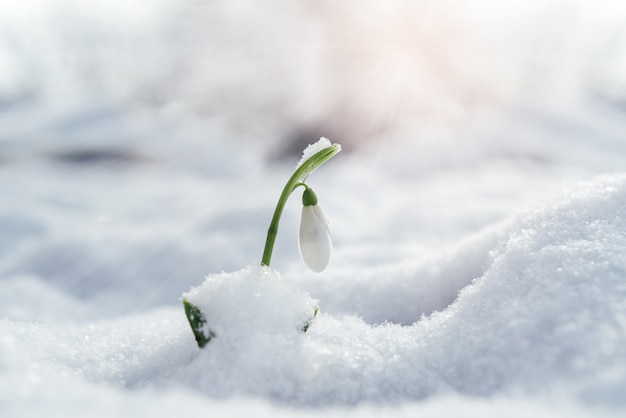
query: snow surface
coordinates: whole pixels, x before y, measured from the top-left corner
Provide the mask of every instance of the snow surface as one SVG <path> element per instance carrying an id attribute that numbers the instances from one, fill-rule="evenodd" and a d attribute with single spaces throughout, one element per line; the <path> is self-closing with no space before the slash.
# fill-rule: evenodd
<path id="1" fill-rule="evenodd" d="M 461 2 L 304 2 L 268 1 L 262 8 L 244 0 L 225 4 L 163 0 L 95 1 L 88 8 L 73 0 L 32 0 L 0 4 L 0 407 L 0 417 L 219 415 L 223 416 L 621 417 L 626 413 L 626 89 L 626 19 L 620 2 L 565 1 Z M 270 268 L 259 267 L 266 232 L 277 199 L 305 145 L 326 134 L 347 149 L 309 177 L 333 231 L 333 264 L 321 274 L 310 273 L 298 255 L 297 234 L 301 205 L 297 196 L 287 202 Z M 180 296 L 193 288 L 219 333 L 203 350 L 198 349 L 183 310 Z M 321 310 L 305 334 L 297 329 L 316 303 Z"/>

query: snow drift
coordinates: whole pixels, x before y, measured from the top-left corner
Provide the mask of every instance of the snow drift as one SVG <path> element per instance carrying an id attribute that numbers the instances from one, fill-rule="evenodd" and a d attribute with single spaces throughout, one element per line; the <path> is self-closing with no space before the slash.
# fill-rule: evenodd
<path id="1" fill-rule="evenodd" d="M 217 338 L 202 350 L 198 350 L 181 308 L 152 311 L 135 317 L 91 323 L 75 322 L 65 326 L 7 319 L 1 320 L 1 368 L 14 376 L 26 374 L 29 380 L 13 386 L 6 377 L 1 380 L 3 403 L 16 396 L 29 403 L 43 402 L 53 388 L 38 391 L 58 378 L 86 380 L 93 384 L 158 390 L 188 387 L 201 396 L 218 399 L 235 396 L 260 397 L 293 406 L 344 406 L 370 402 L 387 405 L 445 395 L 505 398 L 530 396 L 543 401 L 559 399 L 590 408 L 625 408 L 626 359 L 626 176 L 606 176 L 580 186 L 560 200 L 519 215 L 497 228 L 492 228 L 468 243 L 475 251 L 459 246 L 452 269 L 439 268 L 440 260 L 433 259 L 432 264 L 409 267 L 403 271 L 376 272 L 389 289 L 377 295 L 366 295 L 361 310 L 401 314 L 375 326 L 354 315 L 333 315 L 325 312 L 323 297 L 320 302 L 321 312 L 306 333 L 295 332 L 292 326 L 275 326 L 265 333 L 257 320 L 243 321 L 237 334 L 246 338 Z M 427 316 L 414 317 L 416 302 L 434 297 L 447 286 L 460 290 L 457 299 Z M 246 317 L 248 292 L 235 292 L 221 298 L 218 306 L 223 317 Z M 229 274 L 245 288 L 250 281 L 243 277 L 261 273 L 260 267 Z M 335 291 L 359 297 L 353 282 L 338 283 Z M 476 275 L 476 257 L 483 260 L 482 271 Z M 267 268 L 263 273 L 279 279 L 280 273 Z M 413 324 L 392 323 L 399 318 L 405 322 L 413 317 Z M 281 313 L 271 312 L 274 325 Z M 363 275 L 374 287 L 376 278 Z M 432 288 L 422 283 L 441 282 Z"/>
<path id="2" fill-rule="evenodd" d="M 201 386 L 205 393 L 241 392 L 278 398 L 282 401 L 321 405 L 330 403 L 353 404 L 365 401 L 387 402 L 400 399 L 418 399 L 437 393 L 452 391 L 470 395 L 488 396 L 497 393 L 525 393 L 535 395 L 570 395 L 582 401 L 605 404 L 621 404 L 626 380 L 623 361 L 626 356 L 625 322 L 626 270 L 626 177 L 602 178 L 573 192 L 565 201 L 519 216 L 500 231 L 486 233 L 481 239 L 492 243 L 494 233 L 501 237 L 481 258 L 488 259 L 480 276 L 472 277 L 473 254 L 461 250 L 457 255 L 457 275 L 465 273 L 467 284 L 453 303 L 409 326 L 386 323 L 372 327 L 356 317 L 333 317 L 322 313 L 307 333 L 294 340 L 283 333 L 265 336 L 269 340 L 246 346 L 246 351 L 236 345 L 223 348 L 233 362 L 223 379 L 209 373 L 206 378 L 187 382 L 193 386 Z M 424 293 L 423 300 L 444 285 L 459 286 L 455 274 L 437 277 L 443 284 L 430 289 L 421 285 L 423 268 L 387 279 L 387 286 L 399 288 L 393 298 L 371 297 L 363 309 L 382 310 L 387 309 L 413 311 L 417 299 L 413 287 Z M 226 363 L 218 348 L 210 347 L 188 365 L 182 375 L 193 375 L 190 370 L 217 370 Z M 337 286 L 336 292 L 355 295 L 353 288 Z M 234 310 L 244 309 L 235 295 L 232 306 Z M 371 277 L 367 282 L 377 289 L 376 278 Z M 271 371 L 267 369 L 268 358 L 273 358 Z M 258 364 L 256 370 L 241 365 Z"/>

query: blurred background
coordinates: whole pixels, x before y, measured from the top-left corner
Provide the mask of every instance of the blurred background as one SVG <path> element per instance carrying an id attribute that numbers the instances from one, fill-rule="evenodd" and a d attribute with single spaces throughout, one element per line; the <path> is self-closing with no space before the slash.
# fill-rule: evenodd
<path id="1" fill-rule="evenodd" d="M 501 2 L 482 0 L 469 4 L 456 0 L 432 1 L 378 1 L 270 0 L 260 3 L 247 0 L 220 2 L 205 0 L 50 0 L 7 1 L 0 6 L 0 102 L 3 113 L 34 102 L 67 110 L 98 106 L 151 111 L 163 118 L 217 120 L 242 138 L 288 144 L 299 154 L 302 144 L 323 135 L 340 138 L 352 148 L 369 141 L 394 139 L 410 133 L 447 133 L 494 120 L 493 112 L 505 112 L 514 107 L 570 107 L 582 101 L 623 110 L 626 94 L 625 7 L 621 1 L 562 0 Z"/>
<path id="2" fill-rule="evenodd" d="M 327 188 L 325 208 L 333 216 L 337 253 L 335 274 L 357 274 L 359 267 L 419 258 L 508 217 L 512 212 L 574 181 L 626 168 L 626 3 L 618 0 L 474 0 L 384 0 L 267 0 L 262 2 L 247 0 L 4 0 L 0 6 L 0 278 L 10 290 L 34 299 L 29 286 L 43 286 L 117 312 L 177 301 L 176 296 L 209 273 L 240 268 L 257 260 L 276 198 L 305 145 L 325 136 L 344 145 L 343 162 L 331 165 L 315 178 Z M 294 244 L 286 238 L 277 243 L 276 263 L 294 274 L 303 274 Z M 283 229 L 297 229 L 297 202 L 285 216 Z"/>

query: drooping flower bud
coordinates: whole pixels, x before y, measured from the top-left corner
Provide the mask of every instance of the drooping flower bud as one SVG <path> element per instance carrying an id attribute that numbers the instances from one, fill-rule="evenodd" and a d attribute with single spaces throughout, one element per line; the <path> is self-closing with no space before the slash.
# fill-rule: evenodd
<path id="1" fill-rule="evenodd" d="M 318 273 L 326 269 L 330 261 L 332 250 L 332 243 L 327 221 L 322 210 L 317 204 L 317 198 L 312 189 L 306 187 L 303 196 L 303 205 L 299 235 L 299 250 L 302 258 L 306 265 L 313 271 Z"/>

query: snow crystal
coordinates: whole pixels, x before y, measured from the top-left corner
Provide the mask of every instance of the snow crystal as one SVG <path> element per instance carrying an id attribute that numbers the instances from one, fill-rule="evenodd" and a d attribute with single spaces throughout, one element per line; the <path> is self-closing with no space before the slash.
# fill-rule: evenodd
<path id="1" fill-rule="evenodd" d="M 309 145 L 303 150 L 303 154 L 301 158 L 297 164 L 296 168 L 300 167 L 304 162 L 323 149 L 330 147 L 332 144 L 328 138 L 322 137 L 315 143 Z"/>

